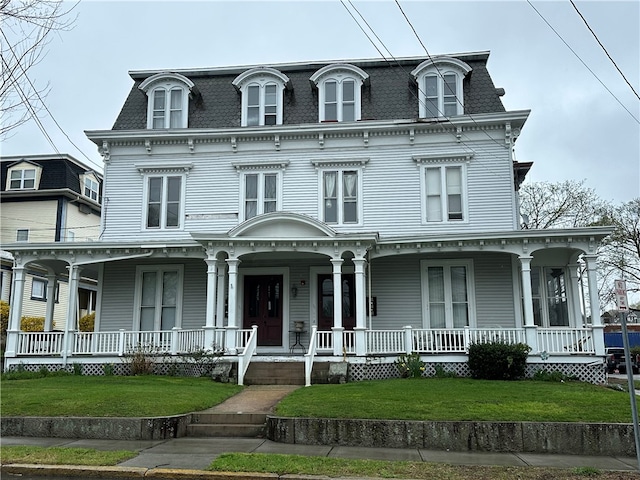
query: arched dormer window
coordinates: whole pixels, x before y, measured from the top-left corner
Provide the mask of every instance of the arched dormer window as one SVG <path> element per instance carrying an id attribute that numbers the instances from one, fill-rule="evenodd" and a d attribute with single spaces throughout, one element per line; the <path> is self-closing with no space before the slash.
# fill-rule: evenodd
<path id="1" fill-rule="evenodd" d="M 242 111 L 241 126 L 281 125 L 283 121 L 283 92 L 289 84 L 289 78 L 277 70 L 267 67 L 255 67 L 237 76 L 232 83 L 241 94 L 242 98 Z"/>
<path id="2" fill-rule="evenodd" d="M 324 67 L 313 74 L 310 79 L 317 87 L 319 92 L 319 122 L 326 122 L 335 121 L 342 122 L 361 120 L 361 86 L 369 80 L 369 75 L 358 67 L 348 64 L 332 64 Z"/>
<path id="3" fill-rule="evenodd" d="M 466 63 L 452 57 L 434 57 L 423 62 L 411 72 L 418 84 L 419 100 L 419 114 L 420 118 L 449 117 L 464 114 L 463 78 L 472 70 Z"/>
<path id="4" fill-rule="evenodd" d="M 194 87 L 194 83 L 185 76 L 175 73 L 164 72 L 154 75 L 148 78 L 140 84 L 139 89 L 146 93 L 148 97 L 147 122 L 147 128 L 152 129 L 187 128 L 188 124 L 188 104 L 189 96 Z"/>

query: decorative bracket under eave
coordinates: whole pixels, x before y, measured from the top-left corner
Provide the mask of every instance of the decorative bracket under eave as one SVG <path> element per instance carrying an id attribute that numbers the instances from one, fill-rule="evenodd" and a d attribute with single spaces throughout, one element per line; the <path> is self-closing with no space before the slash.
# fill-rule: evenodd
<path id="1" fill-rule="evenodd" d="M 102 147 L 99 149 L 99 153 L 103 156 L 103 159 L 105 163 L 109 163 L 110 161 L 110 147 L 108 142 L 107 141 L 103 141 L 102 143 Z"/>

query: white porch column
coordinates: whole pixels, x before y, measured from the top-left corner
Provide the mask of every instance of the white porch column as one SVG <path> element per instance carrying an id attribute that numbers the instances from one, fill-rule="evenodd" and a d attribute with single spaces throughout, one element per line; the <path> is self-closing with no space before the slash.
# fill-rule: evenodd
<path id="1" fill-rule="evenodd" d="M 2 281 L 0 282 L 2 286 L 0 290 L 0 300 L 10 303 L 10 294 L 11 288 L 5 287 L 11 283 L 11 275 L 8 271 L 0 270 L 0 274 L 2 277 Z"/>
<path id="2" fill-rule="evenodd" d="M 215 318 L 217 294 L 216 292 L 217 282 L 217 260 L 210 255 L 205 261 L 207 265 L 207 283 L 206 306 L 205 317 L 204 336 L 204 348 L 208 349 L 213 346 L 215 339 L 214 331 L 215 327 Z"/>
<path id="3" fill-rule="evenodd" d="M 15 357 L 16 355 L 21 320 L 26 272 L 24 266 L 13 266 L 13 284 L 10 308 L 10 315 L 7 335 L 5 357 Z"/>
<path id="4" fill-rule="evenodd" d="M 237 316 L 237 311 L 238 269 L 241 260 L 234 258 L 225 260 L 227 261 L 228 267 L 228 280 L 229 284 L 228 303 L 228 321 L 226 335 L 226 347 L 230 353 L 235 354 L 237 350 L 236 339 L 236 333 L 238 329 Z"/>
<path id="5" fill-rule="evenodd" d="M 216 328 L 220 329 L 224 328 L 225 312 L 226 279 L 226 263 L 222 262 L 218 265 L 217 272 L 217 304 L 216 317 L 215 322 Z"/>
<path id="6" fill-rule="evenodd" d="M 333 313 L 334 317 L 334 326 L 332 327 L 333 335 L 333 351 L 334 355 L 339 356 L 343 355 L 343 334 L 344 328 L 342 322 L 342 292 L 341 269 L 344 260 L 340 258 L 341 259 L 330 259 L 333 266 L 333 289 L 334 309 Z"/>
<path id="7" fill-rule="evenodd" d="M 77 329 L 78 303 L 78 288 L 80 276 L 80 271 L 83 269 L 77 265 L 70 265 L 69 270 L 69 284 L 68 301 L 64 339 L 63 352 L 63 364 L 66 365 L 66 361 L 68 356 L 73 354 L 73 341 L 74 333 Z"/>
<path id="8" fill-rule="evenodd" d="M 527 343 L 531 348 L 534 354 L 538 354 L 537 329 L 534 320 L 533 302 L 531 284 L 531 261 L 533 257 L 526 255 L 521 255 L 519 258 L 521 265 L 521 270 L 524 313 L 524 320 L 525 336 Z"/>
<path id="9" fill-rule="evenodd" d="M 580 299 L 580 288 L 579 290 L 580 278 L 579 272 L 580 264 L 569 264 L 568 268 L 570 276 L 570 295 L 573 314 L 570 321 L 573 321 L 573 327 L 580 328 L 584 326 L 586 322 L 584 317 L 582 315 L 582 311 Z"/>
<path id="10" fill-rule="evenodd" d="M 48 274 L 46 277 L 47 280 L 46 305 L 44 329 L 45 332 L 50 332 L 53 328 L 53 322 L 55 303 L 55 296 L 57 281 L 56 274 Z"/>
<path id="11" fill-rule="evenodd" d="M 356 356 L 365 356 L 367 351 L 366 344 L 366 303 L 365 280 L 365 272 L 364 270 L 366 262 L 365 258 L 354 258 L 353 261 L 355 269 L 355 302 L 356 324 L 354 329 L 355 333 L 356 351 Z"/>
<path id="12" fill-rule="evenodd" d="M 597 283 L 597 255 L 584 255 L 583 258 L 586 261 L 590 309 L 591 313 L 591 325 L 593 333 L 595 352 L 596 355 L 604 355 L 605 351 L 604 338 L 604 327 L 600 315 L 600 304 Z"/>

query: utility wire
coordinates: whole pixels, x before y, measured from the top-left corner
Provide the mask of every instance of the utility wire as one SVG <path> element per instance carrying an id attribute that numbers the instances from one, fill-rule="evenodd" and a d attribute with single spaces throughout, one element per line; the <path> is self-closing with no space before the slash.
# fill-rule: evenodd
<path id="1" fill-rule="evenodd" d="M 99 165 L 89 158 L 71 139 L 55 118 L 40 95 L 37 89 L 28 76 L 26 71 L 19 60 L 8 39 L 4 32 L 0 30 L 8 48 L 16 60 L 16 62 L 22 72 L 23 75 L 33 90 L 38 99 L 53 121 L 58 128 L 72 145 L 92 164 L 99 167 Z M 18 81 L 14 78 L 14 83 L 18 89 L 22 90 L 23 100 L 26 104 L 29 111 L 43 133 L 59 156 L 61 155 L 60 151 L 55 147 L 51 138 L 45 130 L 39 119 L 35 110 L 31 105 L 28 98 L 24 93 L 21 88 Z M 3 59 L 6 68 L 8 67 L 7 62 Z M 77 4 L 71 8 L 76 8 Z"/>
<path id="2" fill-rule="evenodd" d="M 638 99 L 640 100 L 640 96 L 633 86 L 629 81 L 608 52 L 600 40 L 576 5 L 573 0 L 569 0 L 571 4 L 595 39 L 607 56 L 611 62 L 615 67 Z"/>
<path id="3" fill-rule="evenodd" d="M 531 7 L 567 47 L 576 57 L 609 93 L 636 122 L 636 123 L 640 124 L 640 120 L 630 111 L 602 81 L 574 50 L 564 39 L 558 32 L 546 19 L 531 2 L 530 0 L 527 0 L 527 2 Z"/>

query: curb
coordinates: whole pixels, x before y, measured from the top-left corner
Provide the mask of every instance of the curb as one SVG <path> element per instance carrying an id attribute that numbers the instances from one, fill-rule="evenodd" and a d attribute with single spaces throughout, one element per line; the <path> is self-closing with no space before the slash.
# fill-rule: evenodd
<path id="1" fill-rule="evenodd" d="M 5 464 L 0 467 L 2 473 L 48 477 L 57 476 L 64 477 L 93 478 L 126 479 L 142 478 L 153 480 L 273 480 L 277 479 L 298 480 L 328 480 L 329 477 L 323 476 L 290 474 L 282 475 L 273 473 L 221 472 L 213 472 L 198 470 L 172 469 L 131 467 L 103 466 L 45 465 L 41 464 Z M 343 477 L 332 477 L 332 480 L 339 480 Z"/>

